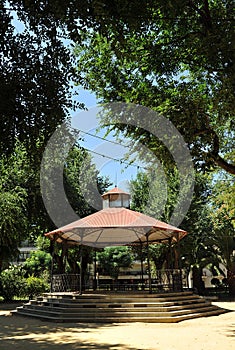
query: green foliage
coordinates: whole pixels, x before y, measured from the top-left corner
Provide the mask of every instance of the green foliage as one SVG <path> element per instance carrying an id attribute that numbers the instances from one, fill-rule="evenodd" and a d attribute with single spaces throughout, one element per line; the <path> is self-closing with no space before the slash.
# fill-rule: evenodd
<path id="1" fill-rule="evenodd" d="M 102 269 L 112 277 L 112 278 L 117 279 L 119 274 L 119 271 L 121 267 L 126 268 L 131 267 L 131 266 L 133 262 L 133 254 L 132 256 L 130 249 L 127 247 L 122 247 L 106 247 L 103 251 L 98 253 L 97 256 L 100 268 Z"/>
<path id="2" fill-rule="evenodd" d="M 41 278 L 33 276 L 25 277 L 25 269 L 21 266 L 10 266 L 10 268 L 5 270 L 1 272 L 0 277 L 0 294 L 4 299 L 6 301 L 10 301 L 16 298 L 20 298 L 31 297 L 39 295 L 45 292 L 49 291 L 49 284 L 45 278 L 41 277 Z"/>
<path id="3" fill-rule="evenodd" d="M 39 24 L 40 10 L 35 7 L 35 2 L 9 1 L 3 0 L 1 4 L 2 42 L 2 61 L 0 73 L 0 83 L 1 87 L 0 98 L 0 126 L 2 133 L 0 144 L 0 152 L 11 152 L 14 148 L 17 136 L 20 141 L 26 142 L 28 151 L 38 159 L 38 151 L 36 143 L 41 140 L 44 145 L 58 124 L 62 123 L 68 114 L 68 109 L 74 108 L 71 98 L 71 91 L 69 81 L 69 77 L 72 72 L 71 67 L 68 63 L 70 59 L 70 53 L 62 41 L 61 33 L 57 33 L 57 22 L 52 14 L 44 12 L 45 20 Z M 13 18 L 18 16 L 21 22 L 22 31 L 14 28 Z M 34 13 L 30 14 L 31 9 Z"/>
<path id="4" fill-rule="evenodd" d="M 95 92 L 102 102 L 119 101 L 131 102 L 149 107 L 169 118 L 184 137 L 190 148 L 196 167 L 201 170 L 210 170 L 216 165 L 235 175 L 235 165 L 227 156 L 220 156 L 231 150 L 234 145 L 234 134 L 235 130 L 234 117 L 234 78 L 235 74 L 233 62 L 234 58 L 234 23 L 231 13 L 233 6 L 231 1 L 208 1 L 195 3 L 190 0 L 187 4 L 180 0 L 173 3 L 158 1 L 153 3 L 133 1 L 131 6 L 127 8 L 125 13 L 119 9 L 116 2 L 117 12 L 116 21 L 108 20 L 101 24 L 102 31 L 90 30 L 89 34 L 85 33 L 75 49 L 78 59 L 78 83 Z M 169 163 L 170 159 L 166 159 L 166 149 L 148 132 L 139 128 L 117 124 L 107 116 L 103 116 L 103 123 L 121 131 L 136 141 L 140 140 L 161 159 Z M 129 11 L 133 4 L 139 7 L 139 13 L 135 18 Z"/>
<path id="5" fill-rule="evenodd" d="M 22 297 L 24 294 L 25 280 L 24 280 L 22 268 L 20 267 L 15 266 L 11 266 L 10 268 L 5 270 L 1 272 L 0 277 L 0 294 L 4 299 L 6 301 L 11 301 L 15 296 Z"/>
<path id="6" fill-rule="evenodd" d="M 139 172 L 136 178 L 130 182 L 130 188 L 132 201 L 131 202 L 131 209 L 142 212 L 155 218 L 161 220 L 168 222 L 170 218 L 178 199 L 179 189 L 179 181 L 178 174 L 176 168 L 170 171 L 166 169 L 165 173 L 157 168 L 152 167 L 150 171 L 143 172 Z"/>
<path id="7" fill-rule="evenodd" d="M 193 198 L 189 209 L 181 225 L 182 228 L 188 232 L 188 235 L 179 243 L 179 247 L 174 247 L 174 250 L 179 249 L 181 257 L 180 262 L 180 266 L 188 271 L 193 268 L 194 280 L 194 285 L 200 292 L 202 289 L 201 270 L 209 264 L 213 267 L 219 265 L 219 262 L 224 262 L 227 268 L 228 264 L 225 261 L 228 240 L 224 238 L 228 234 L 228 230 L 232 227 L 224 216 L 224 225 L 218 233 L 216 230 L 216 222 L 212 215 L 211 207 L 207 204 L 211 201 L 212 186 L 210 177 L 207 175 L 196 174 Z M 155 216 L 156 212 L 155 208 L 159 205 L 161 195 L 167 196 L 165 204 L 161 216 L 157 218 L 167 222 L 169 219 L 173 209 L 177 203 L 178 187 L 178 179 L 177 172 L 170 172 L 166 172 L 167 178 L 167 193 L 158 192 L 154 190 L 161 186 L 161 178 L 157 178 L 149 184 L 148 180 L 150 177 L 148 173 L 140 174 L 135 181 L 131 182 L 132 204 L 132 208 L 139 210 L 148 210 L 149 214 Z M 156 269 L 160 269 L 163 265 L 167 266 L 174 261 L 174 255 L 170 254 L 168 245 L 156 245 L 150 247 L 150 257 L 154 264 Z M 228 254 L 231 254 L 231 246 Z M 232 230 L 230 238 L 232 238 Z"/>
<path id="8" fill-rule="evenodd" d="M 30 298 L 41 295 L 46 292 L 49 292 L 49 285 L 44 279 L 33 276 L 29 276 L 25 281 L 25 291 L 24 289 L 25 296 L 29 297 Z"/>
<path id="9" fill-rule="evenodd" d="M 64 180 L 65 190 L 69 201 L 73 207 L 76 213 L 81 217 L 86 216 L 94 212 L 98 209 L 102 209 L 102 200 L 100 195 L 104 192 L 107 187 L 111 185 L 110 181 L 106 178 L 101 178 L 94 164 L 92 164 L 91 156 L 83 149 L 76 145 L 70 151 L 66 161 L 66 165 L 64 171 Z"/>
<path id="10" fill-rule="evenodd" d="M 202 169 L 217 165 L 234 174 L 234 164 L 220 155 L 234 145 L 234 46 L 234 24 L 232 15 L 233 5 L 232 0 L 200 1 L 196 4 L 192 1 L 179 0 L 175 2 L 154 1 L 115 1 L 111 4 L 109 0 L 84 2 L 66 0 L 61 2 L 9 1 L 1 2 L 2 48 L 4 63 L 1 68 L 0 82 L 1 86 L 0 106 L 2 135 L 0 146 L 1 152 L 8 152 L 14 149 L 15 135 L 22 141 L 26 141 L 27 147 L 38 159 L 45 144 L 57 125 L 64 121 L 70 109 L 74 107 L 71 96 L 70 82 L 76 80 L 79 85 L 92 90 L 104 101 L 120 101 L 132 102 L 150 107 L 165 115 L 175 124 L 190 146 L 197 167 Z M 72 47 L 76 41 L 76 53 L 79 57 L 76 77 L 75 75 L 73 51 L 66 47 L 64 39 L 69 39 Z M 17 32 L 14 27 L 13 15 L 21 20 L 22 32 Z M 126 129 L 127 133 L 137 140 L 143 131 Z M 150 141 L 147 145 L 159 154 L 160 152 Z M 40 139 L 41 145 L 40 152 L 36 151 L 36 144 Z"/>
<path id="11" fill-rule="evenodd" d="M 225 265 L 231 272 L 235 273 L 235 259 L 233 253 L 235 249 L 234 207 L 234 180 L 232 176 L 227 176 L 223 179 L 219 178 L 213 187 L 212 191 L 211 200 L 212 209 L 211 214 L 211 219 L 213 222 L 214 234 L 215 232 L 214 240 L 214 244 L 216 245 L 218 253 L 221 257 L 222 261 Z"/>
<path id="12" fill-rule="evenodd" d="M 44 236 L 38 236 L 36 240 L 36 247 L 40 250 L 45 252 L 48 253 L 50 252 L 50 240 Z"/>
<path id="13" fill-rule="evenodd" d="M 110 0 L 82 2 L 67 0 L 62 2 L 9 1 L 1 2 L 1 18 L 3 38 L 3 51 L 4 63 L 1 68 L 1 129 L 3 133 L 0 147 L 3 152 L 13 150 L 16 134 L 20 140 L 26 140 L 30 150 L 35 151 L 35 140 L 42 139 L 44 145 L 57 125 L 65 120 L 68 109 L 73 107 L 69 82 L 76 79 L 77 83 L 96 92 L 101 99 L 107 101 L 115 101 L 119 100 L 141 104 L 157 110 L 167 116 L 174 123 L 190 145 L 198 168 L 209 168 L 215 164 L 224 168 L 229 172 L 234 173 L 234 167 L 228 158 L 222 158 L 220 151 L 224 152 L 234 144 L 234 64 L 234 39 L 233 0 L 200 1 L 198 2 L 179 0 L 175 2 L 155 1 L 114 1 L 111 5 Z M 65 38 L 77 43 L 76 53 L 79 57 L 77 77 L 72 66 L 74 59 L 72 51 L 65 47 Z M 14 29 L 13 15 L 19 18 L 23 27 L 22 33 Z M 128 130 L 129 134 L 138 139 L 139 130 Z"/>
<path id="14" fill-rule="evenodd" d="M 3 155 L 0 159 L 0 168 L 1 172 L 0 187 L 0 247 L 0 270 L 7 266 L 8 262 L 13 261 L 18 253 L 18 248 L 23 240 L 27 238 L 34 240 L 38 238 L 38 243 L 44 251 L 51 252 L 50 241 L 42 238 L 44 233 L 55 228 L 47 214 L 44 206 L 42 200 L 39 183 L 39 174 L 38 170 L 31 166 L 29 157 L 24 146 L 18 142 L 16 147 L 14 153 L 9 156 Z M 98 172 L 92 164 L 87 152 L 75 145 L 69 154 L 64 170 L 64 185 L 66 194 L 71 205 L 80 217 L 90 214 L 95 210 L 92 206 L 94 203 L 96 208 L 101 199 L 99 191 L 103 191 L 110 184 L 107 179 L 103 179 L 98 176 Z M 50 188 L 53 196 L 59 194 L 53 192 L 53 177 L 47 181 L 52 184 Z M 62 216 L 63 221 L 69 219 Z"/>
<path id="15" fill-rule="evenodd" d="M 213 186 L 212 197 L 211 197 L 213 208 L 219 212 L 223 212 L 224 216 L 224 220 L 225 218 L 231 222 L 235 228 L 235 180 L 233 176 L 219 173 L 215 175 L 219 177 L 218 178 Z"/>
<path id="16" fill-rule="evenodd" d="M 45 270 L 46 271 L 50 271 L 51 265 L 51 256 L 50 254 L 40 250 L 35 251 L 31 252 L 30 257 L 25 260 L 23 267 L 27 274 L 27 275 L 31 275 L 37 277 L 41 277 Z"/>
<path id="17" fill-rule="evenodd" d="M 0 271 L 2 268 L 3 261 L 7 262 L 17 254 L 17 248 L 22 240 L 26 238 L 28 223 L 27 214 L 28 216 L 27 206 L 28 194 L 26 188 L 26 183 L 29 176 L 30 176 L 29 165 L 26 158 L 26 153 L 24 147 L 18 145 L 17 148 L 13 154 L 9 157 L 4 156 L 0 157 L 0 170 L 1 174 L 0 183 Z"/>

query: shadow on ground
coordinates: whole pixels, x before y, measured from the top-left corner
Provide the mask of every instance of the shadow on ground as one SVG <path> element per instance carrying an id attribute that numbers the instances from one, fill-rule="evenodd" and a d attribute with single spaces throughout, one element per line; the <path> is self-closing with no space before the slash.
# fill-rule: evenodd
<path id="1" fill-rule="evenodd" d="M 107 343 L 99 342 L 99 334 L 108 327 L 114 327 L 119 325 L 111 324 L 92 324 L 70 323 L 58 324 L 32 319 L 30 318 L 8 314 L 0 316 L 0 350 L 13 349 L 22 350 L 43 349 L 47 350 L 60 349 L 104 350 L 140 350 L 125 344 L 117 344 L 114 339 L 107 340 Z"/>

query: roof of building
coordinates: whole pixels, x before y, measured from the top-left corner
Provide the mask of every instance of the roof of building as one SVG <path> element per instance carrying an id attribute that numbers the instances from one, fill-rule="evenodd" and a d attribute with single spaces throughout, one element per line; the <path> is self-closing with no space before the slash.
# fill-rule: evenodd
<path id="1" fill-rule="evenodd" d="M 102 197 L 110 194 L 122 194 L 129 195 L 129 196 L 131 195 L 127 192 L 126 192 L 119 188 L 115 186 L 115 187 L 102 195 Z"/>

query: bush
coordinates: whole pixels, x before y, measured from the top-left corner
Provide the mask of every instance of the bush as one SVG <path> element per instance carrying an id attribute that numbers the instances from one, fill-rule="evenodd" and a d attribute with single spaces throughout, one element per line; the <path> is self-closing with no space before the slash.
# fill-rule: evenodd
<path id="1" fill-rule="evenodd" d="M 31 298 L 35 296 L 41 295 L 41 294 L 46 292 L 49 291 L 49 284 L 42 279 L 37 277 L 31 276 L 24 281 L 26 281 L 25 288 L 25 295 Z"/>
<path id="2" fill-rule="evenodd" d="M 25 271 L 21 267 L 17 266 L 13 266 L 8 269 L 3 271 L 0 276 L 0 294 L 4 299 L 4 301 L 13 301 L 14 297 L 19 298 L 23 298 L 27 297 L 32 298 L 33 296 L 37 296 L 45 292 L 49 291 L 49 283 L 47 283 L 45 279 L 32 276 L 26 278 L 24 277 Z"/>
<path id="3" fill-rule="evenodd" d="M 30 257 L 26 259 L 26 260 L 23 266 L 28 276 L 33 276 L 40 277 L 44 272 L 45 271 L 50 271 L 51 263 L 51 256 L 50 254 L 40 250 L 36 251 L 31 252 Z"/>
<path id="4" fill-rule="evenodd" d="M 0 296 L 2 296 L 3 297 L 5 301 L 12 301 L 15 296 L 20 297 L 24 294 L 25 283 L 25 279 L 24 279 L 21 267 L 15 266 L 11 266 L 10 268 L 5 270 L 1 272 L 0 279 Z"/>

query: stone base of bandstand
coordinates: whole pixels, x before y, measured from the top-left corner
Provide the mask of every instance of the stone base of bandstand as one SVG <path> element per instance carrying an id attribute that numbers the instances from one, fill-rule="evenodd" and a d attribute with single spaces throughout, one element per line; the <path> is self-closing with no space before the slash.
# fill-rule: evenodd
<path id="1" fill-rule="evenodd" d="M 212 316 L 219 315 L 228 311 L 213 305 L 209 301 L 195 294 L 191 291 L 175 292 L 151 293 L 143 291 L 133 292 L 111 292 L 109 291 L 105 292 L 86 292 L 81 295 L 77 292 L 66 292 L 46 293 L 39 297 L 26 303 L 19 307 L 14 311 L 15 315 L 33 317 L 43 320 L 49 320 L 53 322 L 71 322 L 94 323 L 113 323 L 136 322 L 159 322 L 172 323 L 199 317 Z"/>

